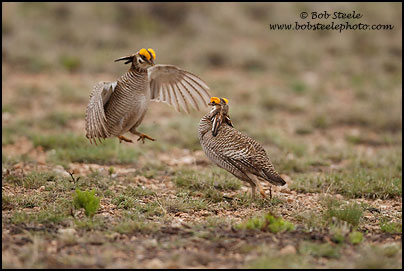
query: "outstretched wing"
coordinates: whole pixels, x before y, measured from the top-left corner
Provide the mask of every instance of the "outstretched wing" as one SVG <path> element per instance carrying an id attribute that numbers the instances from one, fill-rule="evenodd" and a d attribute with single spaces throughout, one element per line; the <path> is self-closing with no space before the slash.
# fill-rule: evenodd
<path id="1" fill-rule="evenodd" d="M 96 138 L 106 138 L 110 136 L 106 127 L 106 119 L 104 110 L 104 106 L 107 102 L 115 89 L 117 82 L 100 82 L 94 86 L 93 90 L 90 95 L 89 103 L 87 107 L 86 114 L 86 136 L 90 141 L 93 140 L 95 141 Z"/>
<path id="2" fill-rule="evenodd" d="M 162 65 L 155 65 L 148 69 L 149 76 L 151 100 L 155 101 L 164 102 L 175 107 L 174 108 L 180 112 L 180 106 L 189 114 L 189 103 L 198 111 L 200 103 L 205 106 L 209 103 L 210 95 L 208 91 L 209 89 L 205 82 L 195 75 L 189 72 L 183 70 L 173 65 Z"/>

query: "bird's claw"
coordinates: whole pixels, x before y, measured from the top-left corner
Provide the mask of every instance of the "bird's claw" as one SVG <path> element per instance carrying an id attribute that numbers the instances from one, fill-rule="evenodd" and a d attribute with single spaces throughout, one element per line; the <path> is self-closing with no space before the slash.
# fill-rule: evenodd
<path id="1" fill-rule="evenodd" d="M 151 140 L 151 141 L 155 141 L 156 139 L 150 137 L 150 136 L 143 134 L 141 134 L 137 140 L 138 141 L 142 140 L 143 145 L 145 142 L 145 138 Z"/>
<path id="2" fill-rule="evenodd" d="M 119 142 L 121 143 L 123 141 L 131 143 L 133 143 L 133 141 L 132 140 L 127 138 L 123 136 L 118 136 Z"/>

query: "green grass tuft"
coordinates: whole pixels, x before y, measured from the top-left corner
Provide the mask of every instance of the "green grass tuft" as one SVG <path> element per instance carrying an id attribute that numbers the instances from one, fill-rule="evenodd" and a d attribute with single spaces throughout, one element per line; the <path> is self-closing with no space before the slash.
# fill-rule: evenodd
<path id="1" fill-rule="evenodd" d="M 24 176 L 15 175 L 11 174 L 7 176 L 4 177 L 3 181 L 9 183 L 11 183 L 17 186 L 21 186 L 25 188 L 32 189 L 37 189 L 44 185 L 48 182 L 51 182 L 56 180 L 57 176 L 55 173 L 51 172 L 38 172 L 34 171 Z"/>
<path id="2" fill-rule="evenodd" d="M 100 207 L 100 198 L 96 196 L 95 195 L 95 190 L 89 191 L 80 191 L 80 189 L 76 189 L 73 199 L 73 203 L 74 207 L 78 209 L 83 208 L 85 209 L 85 212 L 86 216 L 92 217 Z"/>
<path id="3" fill-rule="evenodd" d="M 126 196 L 121 194 L 122 195 L 120 195 L 116 197 L 112 200 L 112 204 L 116 205 L 116 208 L 123 209 L 130 209 L 134 207 L 135 206 L 135 202 L 133 198 L 131 197 Z"/>
<path id="4" fill-rule="evenodd" d="M 357 231 L 354 231 L 349 234 L 349 238 L 350 242 L 354 245 L 356 245 L 362 242 L 363 240 L 363 235 L 362 233 Z"/>
<path id="5" fill-rule="evenodd" d="M 343 205 L 340 201 L 334 199 L 328 198 L 326 201 L 326 209 L 324 214 L 325 218 L 331 221 L 335 218 L 341 221 L 344 221 L 351 225 L 355 228 L 359 225 L 361 218 L 363 214 L 363 209 L 360 205 L 355 203 Z"/>
<path id="6" fill-rule="evenodd" d="M 328 243 L 320 244 L 312 243 L 308 242 L 304 242 L 300 245 L 299 250 L 299 252 L 303 254 L 308 254 L 315 257 L 322 257 L 330 259 L 334 258 L 335 259 L 341 258 L 340 257 L 340 250 L 338 246 L 332 245 Z"/>
<path id="7" fill-rule="evenodd" d="M 115 231 L 122 234 L 132 234 L 140 232 L 143 233 L 152 233 L 158 231 L 159 227 L 160 226 L 156 223 L 148 221 L 146 222 L 142 221 L 124 220 L 114 227 L 114 231 Z"/>
<path id="8" fill-rule="evenodd" d="M 68 216 L 67 212 L 64 211 L 66 210 L 60 210 L 56 208 L 52 208 L 50 209 L 42 210 L 38 212 L 32 213 L 30 213 L 22 211 L 17 211 L 13 213 L 10 219 L 12 223 L 18 224 L 22 224 L 33 223 L 49 225 L 53 224 L 57 224 L 63 222 Z"/>
<path id="9" fill-rule="evenodd" d="M 243 229 L 258 230 L 265 231 L 269 231 L 273 233 L 275 233 L 287 231 L 293 231 L 295 228 L 294 224 L 285 220 L 281 218 L 276 217 L 269 213 L 261 217 L 253 217 L 242 223 L 237 225 L 236 228 Z"/>
<path id="10" fill-rule="evenodd" d="M 108 227 L 107 226 L 104 219 L 100 217 L 86 217 L 82 219 L 74 219 L 74 223 L 76 227 L 76 228 L 86 230 L 104 230 Z"/>
<path id="11" fill-rule="evenodd" d="M 398 233 L 402 233 L 402 224 L 398 222 L 389 222 L 385 219 L 383 219 L 380 223 L 380 227 L 381 231 L 388 233 L 394 233 L 392 234 Z"/>

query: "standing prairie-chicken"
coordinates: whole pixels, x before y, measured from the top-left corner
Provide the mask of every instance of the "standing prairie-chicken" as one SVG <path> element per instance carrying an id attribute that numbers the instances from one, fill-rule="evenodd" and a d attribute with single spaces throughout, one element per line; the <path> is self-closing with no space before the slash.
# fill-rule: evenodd
<path id="1" fill-rule="evenodd" d="M 260 180 L 268 181 L 272 184 L 281 186 L 286 183 L 276 171 L 262 146 L 256 141 L 236 130 L 233 126 L 228 113 L 229 109 L 228 100 L 224 98 L 211 97 L 209 105 L 212 105 L 212 110 L 208 113 L 200 120 L 199 129 L 199 138 L 202 148 L 209 159 L 220 167 L 225 169 L 238 178 L 250 184 L 253 197 L 255 197 L 257 186 L 261 195 L 265 198 L 265 193 L 259 181 Z"/>
<path id="2" fill-rule="evenodd" d="M 180 105 L 188 114 L 189 110 L 189 104 L 197 110 L 199 110 L 199 104 L 206 106 L 210 96 L 208 91 L 209 87 L 198 77 L 173 65 L 155 65 L 154 62 L 156 56 L 154 50 L 150 48 L 146 49 L 143 48 L 135 54 L 120 58 L 114 61 L 120 61 L 124 60 L 126 64 L 131 63 L 130 70 L 114 82 L 101 82 L 96 85 L 90 95 L 90 99 L 86 112 L 86 136 L 90 142 L 115 136 L 124 141 L 131 142 L 133 141 L 122 136 L 128 131 L 139 136 L 138 141 L 148 139 L 154 141 L 154 139 L 136 130 L 141 123 L 146 113 L 148 106 L 149 100 L 155 101 L 164 102 L 175 107 L 176 111 L 180 111 Z"/>

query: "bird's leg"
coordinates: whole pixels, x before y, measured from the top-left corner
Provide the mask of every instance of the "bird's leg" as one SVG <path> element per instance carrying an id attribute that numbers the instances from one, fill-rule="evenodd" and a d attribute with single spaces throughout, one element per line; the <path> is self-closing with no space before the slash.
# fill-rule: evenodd
<path id="1" fill-rule="evenodd" d="M 262 197 L 265 199 L 267 198 L 265 192 L 263 188 L 259 182 L 257 182 L 257 185 L 259 189 L 259 191 Z M 270 193 L 270 197 L 272 197 L 272 196 Z"/>
<path id="2" fill-rule="evenodd" d="M 146 138 L 152 141 L 154 141 L 157 139 L 152 138 L 149 136 L 145 134 L 141 133 L 137 131 L 133 128 L 129 131 L 132 133 L 139 136 L 140 137 L 136 140 L 138 141 L 142 140 L 143 145 L 144 144 L 145 138 Z"/>
<path id="3" fill-rule="evenodd" d="M 269 189 L 270 192 L 270 199 L 272 199 L 272 185 L 269 186 L 270 190 Z"/>
<path id="4" fill-rule="evenodd" d="M 120 136 L 118 136 L 118 138 L 121 144 L 122 141 L 133 143 L 133 141 L 132 140 L 127 138 L 122 135 Z"/>
<path id="5" fill-rule="evenodd" d="M 136 140 L 138 141 L 142 140 L 143 145 L 145 141 L 145 137 L 146 138 L 152 141 L 154 141 L 157 139 L 152 138 L 149 136 L 145 134 L 141 133 L 140 132 L 139 138 Z"/>
<path id="6" fill-rule="evenodd" d="M 250 184 L 252 191 L 252 198 L 255 199 L 256 197 L 256 184 L 251 182 Z"/>

